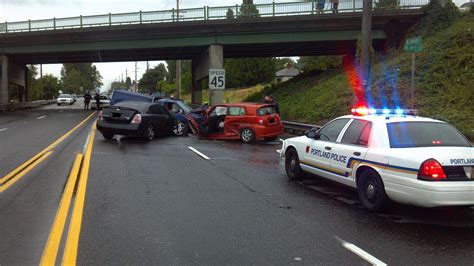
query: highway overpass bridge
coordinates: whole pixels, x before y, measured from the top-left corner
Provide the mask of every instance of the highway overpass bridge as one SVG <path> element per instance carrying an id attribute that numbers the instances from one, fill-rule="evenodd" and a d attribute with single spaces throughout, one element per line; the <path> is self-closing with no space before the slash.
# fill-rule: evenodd
<path id="1" fill-rule="evenodd" d="M 27 99 L 26 64 L 139 61 L 189 59 L 193 61 L 193 102 L 201 102 L 201 81 L 207 77 L 209 68 L 223 68 L 224 58 L 301 56 L 308 55 L 350 55 L 355 53 L 356 42 L 360 35 L 362 3 L 357 0 L 341 1 L 339 13 L 335 14 L 328 10 L 319 15 L 314 2 L 274 3 L 257 5 L 260 17 L 242 17 L 239 13 L 241 6 L 219 7 L 208 7 L 180 10 L 179 15 L 175 10 L 92 16 L 82 16 L 70 18 L 58 18 L 36 21 L 10 22 L 0 24 L 1 72 L 0 103 L 7 103 L 9 89 L 19 89 L 22 101 Z M 372 22 L 372 34 L 374 49 L 381 50 L 389 43 L 399 41 L 405 29 L 419 19 L 425 12 L 420 8 L 423 3 L 400 2 L 390 8 L 374 8 Z M 230 8 L 236 16 L 231 19 L 225 15 Z M 423 0 L 404 0 L 408 1 L 425 1 Z"/>

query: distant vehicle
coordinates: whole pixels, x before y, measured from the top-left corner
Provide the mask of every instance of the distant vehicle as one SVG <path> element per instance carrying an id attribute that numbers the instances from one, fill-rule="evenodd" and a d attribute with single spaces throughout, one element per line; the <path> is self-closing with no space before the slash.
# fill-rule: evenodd
<path id="1" fill-rule="evenodd" d="M 133 101 L 124 101 L 111 106 L 103 108 L 98 115 L 97 128 L 102 134 L 104 138 L 110 140 L 116 135 L 134 136 L 143 137 L 149 141 L 151 140 L 156 136 L 172 135 L 176 124 L 176 120 L 164 107 L 157 103 L 152 103 Z"/>
<path id="2" fill-rule="evenodd" d="M 172 99 L 161 99 L 157 101 L 168 110 L 177 120 L 177 126 L 174 133 L 178 136 L 183 136 L 187 135 L 188 131 L 188 125 L 189 121 L 186 115 L 193 115 L 192 113 L 193 109 L 189 105 L 184 102 L 180 100 Z"/>
<path id="3" fill-rule="evenodd" d="M 74 103 L 74 99 L 73 99 L 72 95 L 68 94 L 60 94 L 58 98 L 57 99 L 57 105 L 64 105 L 62 104 L 72 105 Z"/>
<path id="4" fill-rule="evenodd" d="M 199 117 L 190 114 L 186 116 L 190 122 L 189 125 L 194 134 L 210 139 L 231 140 L 240 140 L 245 143 L 251 143 L 258 139 L 272 140 L 276 140 L 279 135 L 283 133 L 283 126 L 279 116 L 272 105 L 256 103 L 236 103 L 234 104 L 220 104 L 212 107 L 206 110 L 202 109 Z M 196 111 L 192 113 L 196 114 Z"/>
<path id="5" fill-rule="evenodd" d="M 110 98 L 105 94 L 101 94 L 100 97 L 100 108 L 101 108 L 105 107 L 110 106 Z M 93 95 L 90 104 L 90 108 L 93 109 L 97 109 L 97 104 L 94 98 L 95 95 Z"/>
<path id="6" fill-rule="evenodd" d="M 280 153 L 289 179 L 301 179 L 305 171 L 357 189 L 362 204 L 371 211 L 379 211 L 385 209 L 391 200 L 401 203 L 427 207 L 462 205 L 474 205 L 474 147 L 456 128 L 442 121 L 410 115 L 408 111 L 400 109 L 370 109 L 366 107 L 353 108 L 353 114 L 334 119 L 318 130 L 310 130 L 303 136 L 285 139 Z"/>

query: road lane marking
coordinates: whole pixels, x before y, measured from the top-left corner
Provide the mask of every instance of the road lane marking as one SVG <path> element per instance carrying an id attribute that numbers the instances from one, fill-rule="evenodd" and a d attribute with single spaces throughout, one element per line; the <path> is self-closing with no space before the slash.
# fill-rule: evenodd
<path id="1" fill-rule="evenodd" d="M 206 160 L 210 160 L 210 158 L 202 153 L 196 149 L 190 146 L 188 146 L 189 149 L 201 157 Z"/>
<path id="2" fill-rule="evenodd" d="M 86 192 L 91 158 L 94 140 L 96 132 L 96 128 L 95 124 L 91 127 L 91 131 L 88 138 L 87 147 L 84 153 L 84 157 L 81 170 L 77 188 L 76 197 L 74 203 L 74 207 L 71 218 L 67 237 L 63 256 L 62 265 L 76 265 L 80 234 L 85 200 L 85 196 Z"/>
<path id="3" fill-rule="evenodd" d="M 62 236 L 70 207 L 71 200 L 73 195 L 74 189 L 79 173 L 83 156 L 82 154 L 77 154 L 76 156 L 64 191 L 50 232 L 41 260 L 40 265 L 43 266 L 51 265 L 55 265 L 58 251 L 61 241 Z"/>
<path id="4" fill-rule="evenodd" d="M 4 129 L 0 129 L 0 132 L 6 131 L 8 128 L 2 128 Z"/>
<path id="5" fill-rule="evenodd" d="M 4 192 L 6 190 L 34 168 L 43 161 L 49 157 L 52 153 L 52 151 L 50 151 L 45 153 L 39 158 L 27 167 L 21 171 L 11 179 L 10 178 L 9 182 L 0 187 L 0 193 Z"/>
<path id="6" fill-rule="evenodd" d="M 58 145 L 63 141 L 76 130 L 90 119 L 95 113 L 96 112 L 94 112 L 62 136 L 55 141 L 40 152 L 24 163 L 0 179 L 0 186 L 4 185 L 7 181 L 11 179 L 21 171 L 37 160 L 39 158 L 48 151 L 52 149 Z"/>
<path id="7" fill-rule="evenodd" d="M 41 116 L 37 118 L 39 120 L 45 118 L 47 116 Z"/>
<path id="8" fill-rule="evenodd" d="M 381 261 L 368 253 L 355 245 L 337 237 L 335 238 L 340 241 L 343 247 L 347 249 L 360 257 L 373 265 L 382 266 L 386 266 L 387 264 Z"/>

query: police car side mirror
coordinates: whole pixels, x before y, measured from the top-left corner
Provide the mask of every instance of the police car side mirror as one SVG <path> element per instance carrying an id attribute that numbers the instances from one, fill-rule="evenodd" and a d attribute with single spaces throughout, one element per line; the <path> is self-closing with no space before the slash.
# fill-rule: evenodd
<path id="1" fill-rule="evenodd" d="M 313 129 L 312 129 L 308 131 L 307 131 L 305 135 L 309 138 L 314 139 L 318 139 L 319 136 L 317 131 Z"/>

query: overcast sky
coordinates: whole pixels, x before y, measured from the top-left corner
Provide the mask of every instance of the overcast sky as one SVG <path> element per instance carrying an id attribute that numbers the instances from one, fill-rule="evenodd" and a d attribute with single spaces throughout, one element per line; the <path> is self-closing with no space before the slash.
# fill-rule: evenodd
<path id="1" fill-rule="evenodd" d="M 65 17 L 83 15 L 88 15 L 129 12 L 161 10 L 171 9 L 176 6 L 176 0 L 71 0 L 0 0 L 0 21 L 19 21 L 31 19 L 46 19 L 56 17 Z M 130 77 L 134 80 L 134 62 L 122 62 L 118 63 L 95 63 L 103 77 L 104 86 L 103 89 L 107 89 L 112 81 L 117 80 L 123 73 L 124 77 L 127 68 Z M 242 0 L 180 0 L 180 8 L 186 8 L 208 6 L 222 6 L 240 4 Z M 51 64 L 49 65 L 43 65 L 43 73 L 50 73 L 59 77 L 61 66 L 60 64 Z M 146 69 L 146 62 L 138 62 L 138 80 Z M 273 0 L 255 0 L 254 3 L 269 3 Z M 468 0 L 454 0 L 458 6 Z M 157 65 L 159 61 L 148 62 L 150 67 Z M 291 0 L 286 1 L 278 0 L 275 2 L 296 2 Z"/>

